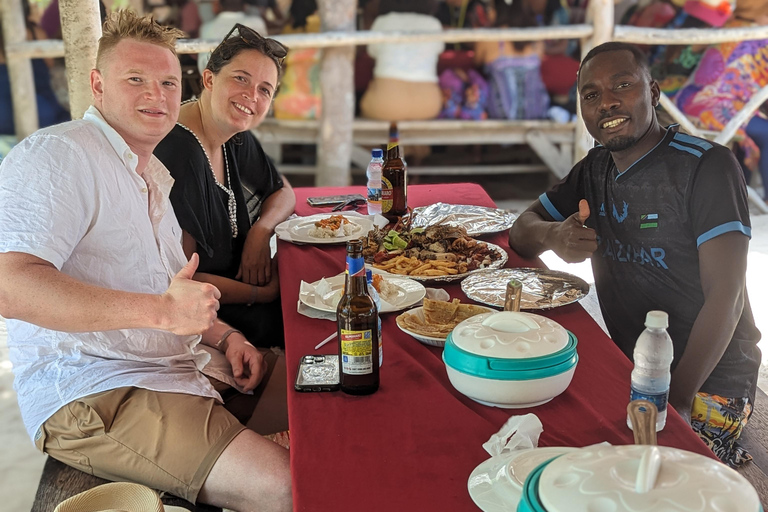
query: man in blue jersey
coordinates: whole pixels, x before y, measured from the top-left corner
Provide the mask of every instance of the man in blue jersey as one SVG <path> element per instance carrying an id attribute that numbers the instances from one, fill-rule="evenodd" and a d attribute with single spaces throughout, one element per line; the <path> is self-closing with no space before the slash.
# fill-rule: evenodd
<path id="1" fill-rule="evenodd" d="M 532 257 L 550 249 L 569 263 L 591 258 L 602 313 L 613 340 L 630 359 L 647 311 L 658 309 L 669 313 L 669 332 L 675 346 L 669 402 L 724 462 L 735 465 L 751 458 L 735 443 L 752 409 L 760 359 L 759 338 L 746 292 L 746 270 L 750 225 L 745 181 L 731 150 L 707 140 L 680 133 L 675 125 L 665 128 L 658 123 L 655 110 L 660 94 L 658 84 L 651 78 L 644 54 L 630 44 L 609 42 L 589 51 L 579 69 L 578 90 L 583 119 L 590 134 L 600 143 L 562 181 L 545 193 L 520 216 L 510 232 L 510 245 L 522 256 Z"/>

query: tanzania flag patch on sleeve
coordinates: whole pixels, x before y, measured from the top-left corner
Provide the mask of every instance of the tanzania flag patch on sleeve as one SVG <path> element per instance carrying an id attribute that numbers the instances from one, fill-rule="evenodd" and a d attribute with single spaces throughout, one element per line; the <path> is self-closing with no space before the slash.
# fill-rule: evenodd
<path id="1" fill-rule="evenodd" d="M 640 221 L 640 229 L 658 228 L 658 214 L 653 213 L 651 214 L 642 214 Z"/>

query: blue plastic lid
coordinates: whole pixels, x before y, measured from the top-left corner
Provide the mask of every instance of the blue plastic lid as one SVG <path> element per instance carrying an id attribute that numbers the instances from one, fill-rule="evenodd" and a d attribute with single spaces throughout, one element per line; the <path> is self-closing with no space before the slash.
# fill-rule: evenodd
<path id="1" fill-rule="evenodd" d="M 383 158 L 383 151 L 384 150 L 376 148 L 378 149 L 372 149 L 371 154 L 373 159 L 374 158 Z"/>
<path id="2" fill-rule="evenodd" d="M 576 365 L 578 361 L 578 355 L 576 349 L 578 343 L 576 337 L 568 330 L 568 341 L 565 347 L 556 352 L 543 356 L 519 359 L 489 357 L 471 353 L 456 346 L 452 338 L 452 333 L 448 335 L 442 356 L 444 363 L 459 372 L 478 377 L 499 380 L 532 380 L 545 378 L 564 373 Z"/>

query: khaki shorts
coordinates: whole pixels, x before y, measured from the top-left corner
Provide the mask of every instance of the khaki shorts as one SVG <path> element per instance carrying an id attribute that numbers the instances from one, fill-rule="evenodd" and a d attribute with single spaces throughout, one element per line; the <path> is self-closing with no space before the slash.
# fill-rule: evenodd
<path id="1" fill-rule="evenodd" d="M 155 489 L 166 491 L 194 503 L 209 473 L 225 448 L 245 427 L 242 422 L 249 421 L 243 405 L 251 404 L 250 412 L 266 386 L 275 369 L 275 357 L 270 353 L 268 371 L 254 395 L 243 395 L 223 383 L 210 379 L 228 404 L 223 405 L 211 398 L 185 394 L 158 392 L 132 387 L 119 388 L 78 399 L 61 408 L 44 423 L 35 442 L 37 448 L 56 459 L 85 472 L 108 480 L 137 482 Z M 229 411 L 228 394 L 240 405 L 240 421 Z"/>

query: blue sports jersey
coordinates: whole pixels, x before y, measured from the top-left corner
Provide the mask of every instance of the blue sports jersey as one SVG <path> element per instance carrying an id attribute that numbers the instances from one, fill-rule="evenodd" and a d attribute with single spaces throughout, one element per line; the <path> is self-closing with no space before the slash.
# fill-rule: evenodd
<path id="1" fill-rule="evenodd" d="M 602 147 L 595 148 L 575 166 L 566 178 L 540 197 L 541 202 L 553 219 L 562 220 L 577 212 L 580 198 L 588 201 L 591 213 L 585 225 L 596 230 L 599 248 L 591 258 L 602 313 L 612 339 L 630 359 L 636 340 L 643 329 L 646 312 L 655 309 L 669 312 L 669 332 L 674 344 L 673 369 L 685 349 L 691 329 L 704 301 L 699 271 L 698 246 L 721 234 L 734 231 L 751 236 L 745 181 L 736 159 L 729 149 L 709 141 L 678 132 L 675 125 L 668 128 L 666 135 L 654 148 L 623 172 L 618 171 L 608 150 Z M 718 364 L 700 390 L 728 397 L 753 397 L 761 356 L 756 344 L 761 335 L 755 326 L 749 302 L 745 299 L 745 306 L 731 342 Z"/>

